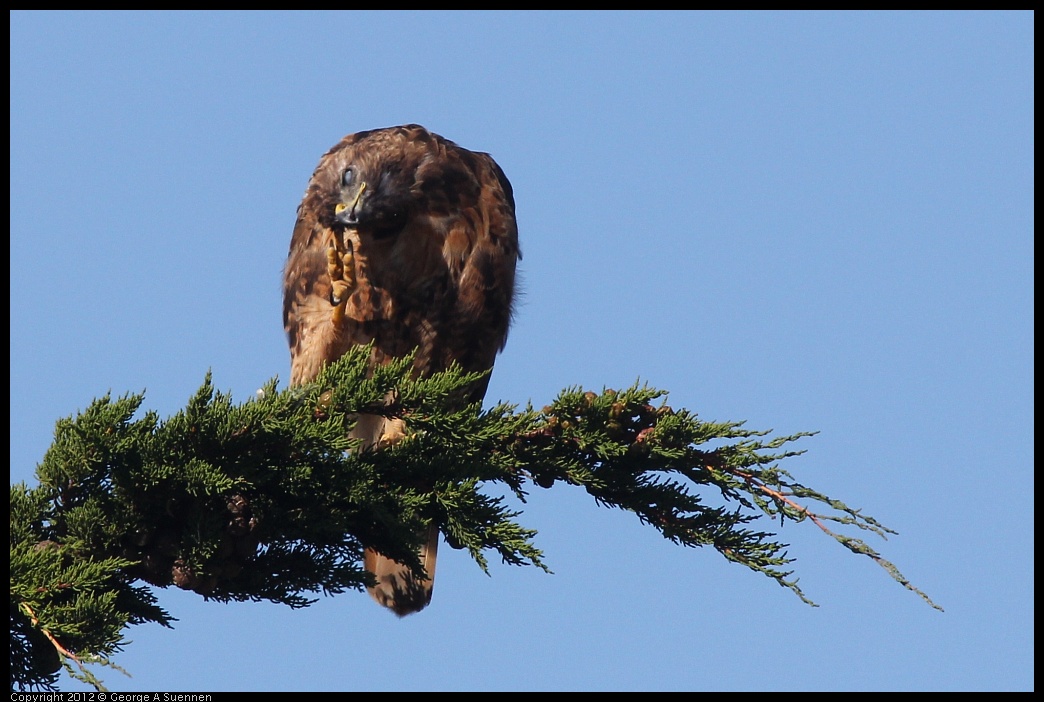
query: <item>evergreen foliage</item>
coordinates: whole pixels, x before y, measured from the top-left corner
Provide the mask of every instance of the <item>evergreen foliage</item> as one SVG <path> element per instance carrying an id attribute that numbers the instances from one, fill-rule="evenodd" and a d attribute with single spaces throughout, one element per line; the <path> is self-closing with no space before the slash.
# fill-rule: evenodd
<path id="1" fill-rule="evenodd" d="M 128 624 L 173 622 L 146 585 L 177 586 L 218 601 L 267 600 L 301 608 L 326 595 L 364 589 L 370 576 L 361 568 L 364 544 L 420 569 L 414 549 L 423 524 L 436 521 L 450 546 L 467 550 L 483 570 L 491 553 L 510 564 L 547 568 L 533 540 L 536 533 L 514 521 L 521 514 L 482 490 L 489 483 L 502 483 L 524 503 L 527 489 L 565 483 L 585 488 L 599 504 L 628 510 L 672 541 L 686 546 L 711 546 L 728 559 L 768 576 L 812 605 L 792 577 L 785 545 L 755 524 L 811 521 L 849 550 L 877 561 L 894 579 L 939 609 L 862 539 L 832 531 L 828 524 L 885 535 L 893 532 L 859 511 L 794 481 L 778 462 L 803 452 L 787 448 L 808 433 L 769 438 L 769 433 L 744 429 L 741 422 L 705 422 L 687 410 L 668 407 L 662 391 L 640 385 L 597 393 L 568 388 L 543 410 L 501 404 L 482 412 L 478 406 L 460 408 L 457 398 L 478 376 L 453 369 L 422 380 L 410 378 L 410 358 L 368 371 L 369 348 L 354 349 L 306 387 L 278 390 L 275 379 L 240 406 L 214 388 L 210 376 L 184 409 L 163 422 L 153 411 L 138 415 L 143 395 L 103 396 L 78 415 L 57 422 L 54 441 L 37 469 L 39 487 L 11 486 L 11 688 L 53 690 L 61 668 L 103 690 L 88 664 L 111 665 Z M 406 439 L 381 450 L 357 451 L 348 434 L 359 412 L 401 417 L 409 428 Z M 724 506 L 707 505 L 702 489 Z"/>

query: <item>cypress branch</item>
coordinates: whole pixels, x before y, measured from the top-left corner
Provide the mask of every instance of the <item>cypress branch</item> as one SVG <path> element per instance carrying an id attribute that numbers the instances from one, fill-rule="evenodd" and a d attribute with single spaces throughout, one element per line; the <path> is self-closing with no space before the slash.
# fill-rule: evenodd
<path id="1" fill-rule="evenodd" d="M 481 491 L 487 484 L 502 483 L 524 503 L 529 489 L 563 483 L 584 488 L 598 504 L 626 510 L 673 542 L 690 547 L 711 546 L 725 558 L 769 577 L 814 607 L 792 577 L 785 545 L 754 525 L 810 521 L 852 552 L 873 559 L 895 580 L 940 609 L 865 541 L 829 529 L 827 522 L 884 536 L 893 532 L 862 512 L 797 482 L 778 463 L 804 452 L 789 448 L 811 432 L 769 438 L 769 432 L 744 429 L 742 422 L 706 422 L 687 410 L 668 407 L 665 392 L 643 385 L 597 393 L 569 387 L 543 409 L 500 404 L 487 410 L 459 406 L 459 398 L 479 376 L 454 368 L 425 379 L 412 378 L 409 358 L 369 371 L 369 348 L 357 348 L 326 368 L 309 386 L 279 390 L 274 379 L 242 405 L 214 388 L 210 374 L 182 411 L 163 421 L 152 411 L 139 415 L 143 395 L 103 396 L 77 415 L 57 422 L 54 442 L 37 468 L 38 486 L 14 485 L 11 490 L 11 687 L 53 691 L 61 668 L 103 690 L 89 664 L 109 665 L 124 643 L 122 631 L 130 624 L 173 622 L 146 585 L 180 587 L 217 601 L 266 600 L 304 608 L 318 596 L 364 589 L 371 581 L 361 564 L 365 544 L 421 571 L 415 551 L 422 524 L 436 522 L 451 547 L 465 549 L 485 571 L 491 552 L 507 564 L 548 568 L 533 540 L 537 533 L 515 521 L 522 514 Z M 348 434 L 360 412 L 402 418 L 409 430 L 405 439 L 385 449 L 361 451 Z M 725 504 L 705 504 L 709 494 Z"/>

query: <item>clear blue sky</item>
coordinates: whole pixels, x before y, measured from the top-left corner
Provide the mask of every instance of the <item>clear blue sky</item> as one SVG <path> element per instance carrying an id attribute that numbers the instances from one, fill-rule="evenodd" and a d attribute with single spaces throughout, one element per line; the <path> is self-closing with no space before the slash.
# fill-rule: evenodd
<path id="1" fill-rule="evenodd" d="M 704 418 L 739 420 L 785 433 L 820 430 L 788 468 L 800 481 L 856 506 L 901 532 L 877 547 L 947 611 L 935 612 L 869 561 L 848 552 L 807 523 L 783 529 L 802 585 L 819 609 L 712 551 L 677 548 L 626 513 L 609 511 L 564 486 L 534 492 L 521 521 L 534 528 L 554 575 L 495 564 L 488 578 L 461 552 L 443 549 L 431 608 L 400 621 L 357 592 L 326 599 L 301 612 L 270 604 L 215 604 L 172 588 L 158 594 L 177 625 L 131 627 L 128 647 L 115 660 L 134 676 L 102 671 L 112 690 L 1028 690 L 1033 688 L 1033 15 L 1028 13 L 207 13 L 15 13 L 11 15 L 11 480 L 31 482 L 55 424 L 106 392 L 146 391 L 145 406 L 167 416 L 181 407 L 211 368 L 217 386 L 244 401 L 271 376 L 288 377 L 289 359 L 281 324 L 280 276 L 298 203 L 319 156 L 348 132 L 414 121 L 498 160 L 514 185 L 523 247 L 523 301 L 486 399 L 545 404 L 566 385 L 625 387 L 640 377 Z"/>

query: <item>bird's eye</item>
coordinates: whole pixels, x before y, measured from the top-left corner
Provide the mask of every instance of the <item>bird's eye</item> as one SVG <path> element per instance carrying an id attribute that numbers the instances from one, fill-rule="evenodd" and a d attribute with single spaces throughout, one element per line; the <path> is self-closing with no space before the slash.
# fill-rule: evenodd
<path id="1" fill-rule="evenodd" d="M 349 168 L 344 171 L 342 178 L 343 185 L 347 186 L 351 185 L 354 179 L 354 170 L 351 168 Z"/>

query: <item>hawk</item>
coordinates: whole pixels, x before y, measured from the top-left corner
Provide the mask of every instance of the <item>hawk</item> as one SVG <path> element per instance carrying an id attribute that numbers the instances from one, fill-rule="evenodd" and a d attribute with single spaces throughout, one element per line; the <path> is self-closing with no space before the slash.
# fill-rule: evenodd
<path id="1" fill-rule="evenodd" d="M 310 383 L 324 366 L 356 345 L 373 343 L 372 367 L 415 351 L 414 372 L 421 376 L 447 368 L 455 362 L 468 371 L 489 371 L 507 338 L 515 295 L 515 270 L 520 254 L 512 186 L 489 154 L 467 150 L 417 124 L 348 134 L 319 160 L 299 207 L 284 274 L 283 319 L 291 353 L 291 385 Z M 376 601 L 402 616 L 421 610 L 430 602 L 439 533 L 433 524 L 418 555 L 428 577 L 415 579 L 409 568 L 367 548 L 363 564 L 377 581 L 369 592 Z M 403 435 L 401 422 L 370 415 L 360 417 L 353 433 L 366 447 L 390 443 Z M 462 400 L 475 403 L 484 397 L 488 376 Z"/>

